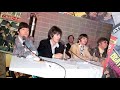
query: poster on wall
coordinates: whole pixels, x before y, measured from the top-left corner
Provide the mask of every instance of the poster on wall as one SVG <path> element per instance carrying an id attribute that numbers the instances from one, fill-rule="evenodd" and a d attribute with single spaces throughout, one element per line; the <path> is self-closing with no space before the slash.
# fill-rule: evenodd
<path id="1" fill-rule="evenodd" d="M 73 16 L 80 17 L 92 20 L 100 22 L 109 24 L 113 25 L 114 28 L 115 24 L 112 16 L 112 12 L 60 12 L 58 13 L 65 14 Z"/>
<path id="2" fill-rule="evenodd" d="M 120 77 L 120 23 L 118 24 L 113 28 L 113 32 L 111 34 L 110 43 L 109 44 L 108 51 L 107 55 L 108 53 L 108 57 L 106 59 L 105 68 L 108 64 L 110 66 L 113 71 L 114 71 L 116 76 L 119 77 Z"/>
<path id="3" fill-rule="evenodd" d="M 0 12 L 0 51 L 5 52 L 13 52 L 13 47 L 15 40 L 15 39 L 17 35 L 17 31 L 19 23 L 21 18 L 21 14 L 23 13 L 19 12 Z"/>
<path id="4" fill-rule="evenodd" d="M 80 17 L 84 15 L 86 15 L 86 13 L 84 12 L 60 12 L 58 13 L 65 14 L 73 16 Z"/>

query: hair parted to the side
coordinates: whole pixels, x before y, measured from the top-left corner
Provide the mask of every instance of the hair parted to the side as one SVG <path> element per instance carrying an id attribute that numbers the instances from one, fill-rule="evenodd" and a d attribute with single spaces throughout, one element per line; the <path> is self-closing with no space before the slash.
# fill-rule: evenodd
<path id="1" fill-rule="evenodd" d="M 70 36 L 72 36 L 74 40 L 74 36 L 73 35 L 69 35 L 68 38 L 69 40 Z"/>
<path id="2" fill-rule="evenodd" d="M 84 37 L 88 39 L 88 35 L 86 34 L 80 34 L 78 38 L 77 44 L 78 42 L 79 44 L 79 40 L 80 40 Z"/>
<path id="3" fill-rule="evenodd" d="M 52 26 L 49 31 L 48 34 L 48 38 L 51 39 L 54 35 L 55 34 L 60 34 L 61 37 L 62 35 L 62 31 L 59 27 L 55 26 Z"/>
<path id="4" fill-rule="evenodd" d="M 100 45 L 98 44 L 104 41 L 107 41 L 109 44 L 109 40 L 108 39 L 104 37 L 100 37 L 97 42 L 97 45 Z"/>

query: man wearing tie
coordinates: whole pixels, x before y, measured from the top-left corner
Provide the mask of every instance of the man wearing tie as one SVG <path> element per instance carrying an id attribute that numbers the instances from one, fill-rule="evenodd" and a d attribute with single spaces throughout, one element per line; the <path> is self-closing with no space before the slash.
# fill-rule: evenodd
<path id="1" fill-rule="evenodd" d="M 98 61 L 98 58 L 96 57 L 92 57 L 89 52 L 88 49 L 88 47 L 86 45 L 88 41 L 88 37 L 87 34 L 81 34 L 80 36 L 79 34 L 78 42 L 72 45 L 69 52 L 71 53 L 72 58 L 77 59 L 90 60 Z"/>

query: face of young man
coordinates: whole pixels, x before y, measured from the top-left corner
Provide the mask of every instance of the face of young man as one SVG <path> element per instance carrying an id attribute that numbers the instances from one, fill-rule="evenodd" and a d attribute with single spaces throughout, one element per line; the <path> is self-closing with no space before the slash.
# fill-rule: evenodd
<path id="1" fill-rule="evenodd" d="M 74 39 L 73 40 L 73 36 L 70 36 L 68 40 L 70 43 L 73 43 Z"/>
<path id="2" fill-rule="evenodd" d="M 103 49 L 107 48 L 108 44 L 108 42 L 107 41 L 103 41 L 99 43 L 99 46 L 102 50 Z"/>
<path id="3" fill-rule="evenodd" d="M 18 33 L 19 35 L 19 36 L 23 37 L 24 36 L 27 38 L 29 35 L 29 29 L 27 28 L 21 28 Z"/>
<path id="4" fill-rule="evenodd" d="M 56 33 L 58 34 L 54 34 L 52 38 L 52 40 L 54 43 L 58 43 L 59 42 L 61 37 L 60 34 Z"/>
<path id="5" fill-rule="evenodd" d="M 82 37 L 80 41 L 79 39 L 79 43 L 82 45 L 86 45 L 88 41 L 89 40 L 85 37 L 83 37 L 83 39 Z"/>

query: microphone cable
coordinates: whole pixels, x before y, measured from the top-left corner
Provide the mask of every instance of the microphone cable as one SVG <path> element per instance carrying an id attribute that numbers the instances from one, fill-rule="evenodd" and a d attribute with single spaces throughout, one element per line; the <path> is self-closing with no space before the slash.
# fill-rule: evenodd
<path id="1" fill-rule="evenodd" d="M 46 60 L 45 60 L 41 58 L 28 47 L 25 43 L 24 41 L 23 44 L 24 45 L 28 48 L 31 53 L 32 51 L 32 55 L 33 54 L 39 58 L 41 60 L 39 61 L 44 61 L 56 64 L 63 68 L 65 72 L 64 77 L 65 79 L 66 75 L 66 71 L 65 67 L 64 67 L 61 65 L 55 62 L 50 61 Z"/>
<path id="2" fill-rule="evenodd" d="M 73 52 L 70 50 L 68 50 L 80 59 L 84 60 L 82 58 L 81 58 Z M 83 61 L 87 62 L 94 65 L 99 66 L 101 65 L 94 64 L 86 60 Z M 103 66 L 101 66 L 101 67 L 102 67 Z"/>

